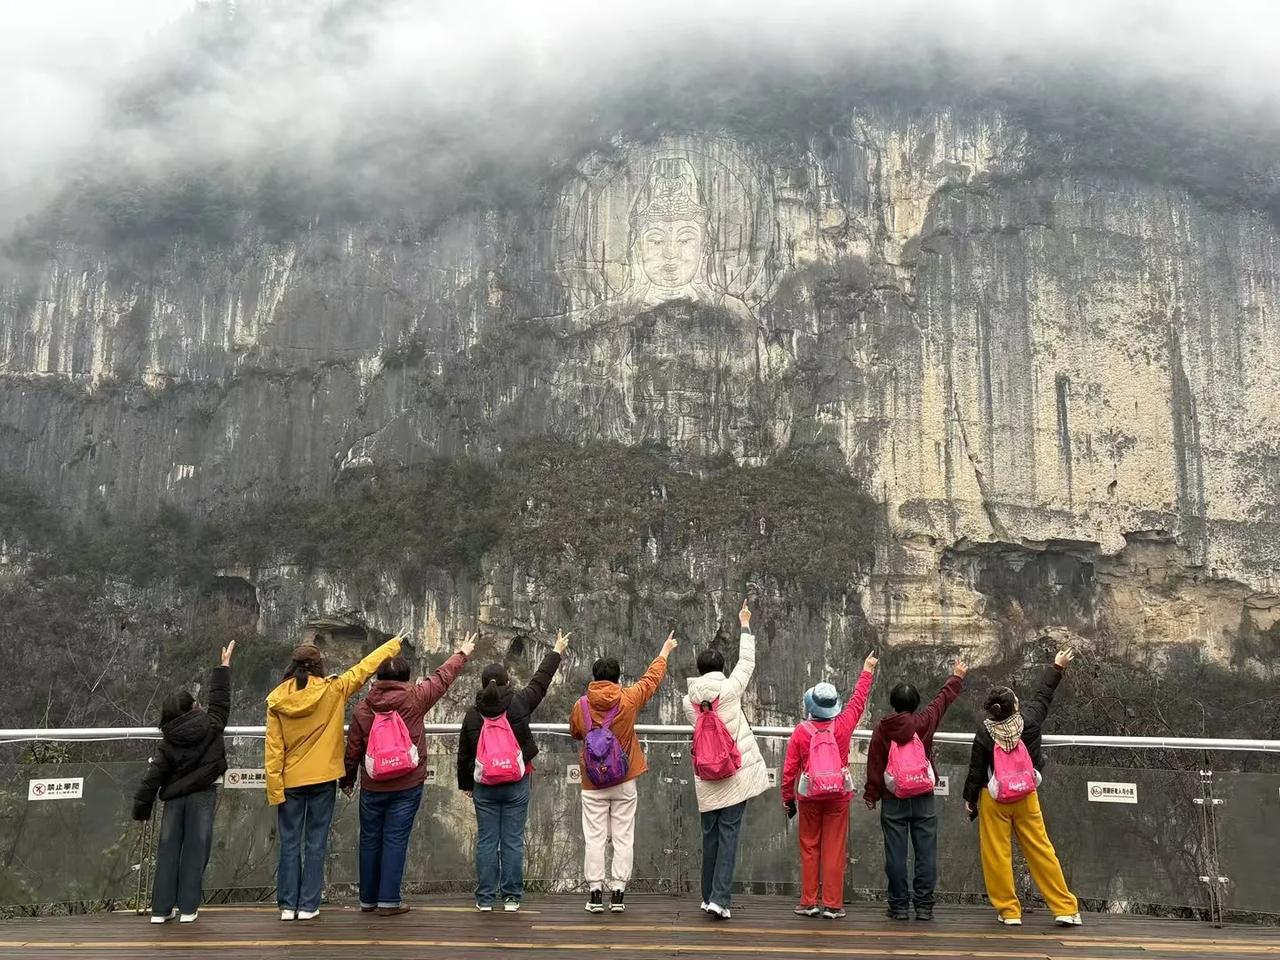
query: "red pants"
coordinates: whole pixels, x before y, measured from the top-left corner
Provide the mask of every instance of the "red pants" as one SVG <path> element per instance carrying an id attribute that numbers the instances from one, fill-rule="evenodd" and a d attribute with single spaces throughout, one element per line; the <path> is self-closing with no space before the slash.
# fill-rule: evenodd
<path id="1" fill-rule="evenodd" d="M 801 903 L 805 905 L 819 904 L 819 891 L 821 886 L 821 905 L 837 909 L 843 908 L 843 885 L 847 854 L 849 802 L 827 801 L 808 802 L 801 800 L 798 805 L 799 843 L 801 858 Z"/>

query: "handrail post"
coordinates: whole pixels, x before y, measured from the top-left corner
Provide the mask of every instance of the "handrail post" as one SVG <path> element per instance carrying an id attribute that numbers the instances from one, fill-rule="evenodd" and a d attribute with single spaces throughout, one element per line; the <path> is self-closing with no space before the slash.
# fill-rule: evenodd
<path id="1" fill-rule="evenodd" d="M 1200 809 L 1202 875 L 1198 878 L 1206 887 L 1209 906 L 1209 920 L 1215 928 L 1221 928 L 1224 923 L 1224 904 L 1226 887 L 1230 879 L 1222 875 L 1218 849 L 1217 808 L 1225 803 L 1222 799 L 1214 797 L 1214 773 L 1210 770 L 1203 769 L 1199 771 L 1201 795 L 1192 800 Z"/>
<path id="2" fill-rule="evenodd" d="M 687 879 L 687 867 L 685 863 L 687 852 L 683 849 L 684 831 L 684 806 L 683 799 L 685 791 L 676 787 L 686 787 L 689 781 L 679 776 L 684 754 L 680 742 L 671 744 L 668 756 L 671 767 L 668 776 L 663 777 L 663 781 L 670 786 L 671 802 L 671 815 L 669 819 L 670 835 L 670 846 L 663 848 L 671 863 L 670 896 L 680 896 L 684 891 Z"/>

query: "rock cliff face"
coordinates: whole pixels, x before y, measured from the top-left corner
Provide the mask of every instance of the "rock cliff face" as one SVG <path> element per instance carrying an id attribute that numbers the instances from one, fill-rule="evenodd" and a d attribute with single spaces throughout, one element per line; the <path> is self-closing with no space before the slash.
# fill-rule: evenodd
<path id="1" fill-rule="evenodd" d="M 1049 631 L 1131 663 L 1186 647 L 1245 674 L 1272 676 L 1280 649 L 1280 232 L 1270 218 L 1242 207 L 1210 206 L 1173 187 L 1123 178 L 1046 173 L 1030 160 L 1029 131 L 997 112 L 861 110 L 822 144 L 762 145 L 707 134 L 622 143 L 584 159 L 537 204 L 471 211 L 414 236 L 378 223 L 316 226 L 282 242 L 252 232 L 216 252 L 181 242 L 144 267 L 108 250 L 65 244 L 0 276 L 0 472 L 66 513 L 57 528 L 134 529 L 165 510 L 224 524 L 212 569 L 186 582 L 163 570 L 132 578 L 108 563 L 106 597 L 136 622 L 170 616 L 179 633 L 215 616 L 282 646 L 306 629 L 337 645 L 412 622 L 435 651 L 478 620 L 498 655 L 530 661 L 551 627 L 571 625 L 587 652 L 622 645 L 636 671 L 672 624 L 699 641 L 728 623 L 744 589 L 759 594 L 764 633 L 759 720 L 789 718 L 804 684 L 851 667 L 873 641 L 930 663 L 958 649 L 995 668 Z M 317 549 L 301 559 L 286 535 L 264 550 L 247 543 L 265 518 L 235 511 L 247 503 L 360 503 L 440 459 L 483 465 L 503 509 L 466 558 L 432 552 L 419 566 L 335 563 L 344 526 L 307 519 Z M 9 589 L 42 589 L 35 558 L 50 553 L 18 516 L 9 534 Z M 619 542 L 586 549 L 612 523 Z M 737 503 L 716 527 L 716 495 Z M 676 719 L 670 689 L 661 712 Z"/>

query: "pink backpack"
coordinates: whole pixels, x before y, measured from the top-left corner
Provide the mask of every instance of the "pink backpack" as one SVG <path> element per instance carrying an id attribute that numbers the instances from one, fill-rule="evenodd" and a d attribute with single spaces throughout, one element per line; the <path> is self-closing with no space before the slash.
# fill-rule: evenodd
<path id="1" fill-rule="evenodd" d="M 375 713 L 366 745 L 365 768 L 367 775 L 374 781 L 393 779 L 415 769 L 419 762 L 419 750 L 412 740 L 405 722 L 397 711 Z"/>
<path id="2" fill-rule="evenodd" d="M 517 782 L 523 779 L 526 769 L 522 751 L 505 712 L 497 717 L 482 717 L 483 723 L 477 746 L 474 775 L 475 782 L 485 785 L 494 785 Z"/>
<path id="3" fill-rule="evenodd" d="M 904 745 L 891 740 L 884 777 L 885 785 L 889 792 L 901 799 L 905 799 L 932 793 L 936 785 L 935 772 L 927 756 L 922 742 L 917 734 L 913 734 L 912 739 Z"/>
<path id="4" fill-rule="evenodd" d="M 719 781 L 733 776 L 741 768 L 742 758 L 736 742 L 717 712 L 719 697 L 712 701 L 701 703 L 694 729 L 691 752 L 695 776 L 702 781 Z"/>
<path id="5" fill-rule="evenodd" d="M 1025 744 L 1019 741 L 1013 751 L 1007 751 L 997 742 L 993 743 L 993 768 L 988 784 L 988 790 L 993 799 L 1000 803 L 1013 803 L 1034 792 L 1041 782 L 1041 775 L 1035 768 Z"/>
<path id="6" fill-rule="evenodd" d="M 840 797 L 853 791 L 852 775 L 842 760 L 835 738 L 832 722 L 819 726 L 807 720 L 811 736 L 805 771 L 800 775 L 797 792 L 800 796 L 811 799 L 828 799 Z"/>

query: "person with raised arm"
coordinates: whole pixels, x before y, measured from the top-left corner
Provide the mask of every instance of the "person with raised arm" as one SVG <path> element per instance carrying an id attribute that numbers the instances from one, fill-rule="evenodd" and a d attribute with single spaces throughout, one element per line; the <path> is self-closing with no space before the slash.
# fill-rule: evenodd
<path id="1" fill-rule="evenodd" d="M 567 650 L 569 634 L 558 631 L 553 650 L 545 655 L 526 687 L 515 689 L 505 666 L 496 662 L 484 667 L 474 704 L 461 723 L 457 767 L 458 788 L 472 800 L 477 820 L 475 901 L 477 910 L 490 913 L 501 896 L 505 912 L 518 912 L 523 896 L 524 841 L 532 783 L 533 761 L 539 750 L 530 728 L 530 717 L 543 700 Z"/>
<path id="2" fill-rule="evenodd" d="M 401 652 L 402 637 L 397 634 L 340 675 L 328 675 L 323 652 L 311 642 L 296 646 L 281 682 L 267 697 L 265 761 L 268 804 L 277 807 L 279 856 L 276 884 L 281 921 L 310 920 L 318 916 L 324 889 L 324 872 L 328 838 L 333 817 L 337 783 L 344 775 L 344 715 L 347 702 L 373 676 L 381 663 Z"/>
<path id="3" fill-rule="evenodd" d="M 982 868 L 987 895 L 1002 925 L 1021 926 L 1021 905 L 1015 888 L 1012 859 L 1012 840 L 1015 835 L 1032 877 L 1060 927 L 1081 926 L 1078 899 L 1068 888 L 1059 859 L 1049 838 L 1038 797 L 1045 761 L 1042 749 L 1042 730 L 1059 683 L 1074 657 L 1074 651 L 1065 648 L 1057 653 L 1051 666 L 1047 668 L 1031 701 L 1023 704 L 1013 689 L 1004 685 L 991 688 L 984 705 L 985 719 L 976 731 L 963 795 L 970 820 L 978 819 Z"/>
<path id="4" fill-rule="evenodd" d="M 795 728 L 788 743 L 781 792 L 788 819 L 799 816 L 799 844 L 801 859 L 801 897 L 794 911 L 798 915 L 838 919 L 844 917 L 843 894 L 850 803 L 855 795 L 853 779 L 848 767 L 851 739 L 864 711 L 878 661 L 874 653 L 866 657 L 861 674 L 847 703 L 842 707 L 838 692 L 832 683 L 822 681 L 804 693 L 805 719 Z"/>
<path id="5" fill-rule="evenodd" d="M 863 792 L 865 804 L 872 810 L 881 802 L 881 826 L 884 837 L 885 867 L 888 889 L 887 917 L 894 920 L 908 920 L 908 904 L 913 904 L 917 921 L 932 921 L 937 877 L 937 820 L 934 797 L 936 778 L 932 761 L 933 738 L 947 710 L 961 693 L 968 667 L 964 660 L 956 660 L 951 675 L 928 705 L 917 713 L 921 697 L 914 685 L 902 681 L 891 689 L 888 700 L 893 711 L 882 718 L 873 729 L 867 760 L 867 778 Z M 908 841 L 914 851 L 913 884 L 908 886 Z"/>
<path id="6" fill-rule="evenodd" d="M 642 677 L 634 685 L 620 686 L 621 667 L 615 658 L 599 658 L 592 665 L 593 680 L 570 712 L 570 733 L 575 739 L 583 741 L 580 757 L 581 813 L 585 845 L 583 874 L 590 890 L 586 910 L 592 913 L 603 913 L 606 872 L 605 849 L 607 839 L 612 845 L 610 912 L 625 911 L 625 889 L 633 868 L 634 829 L 637 807 L 636 779 L 647 771 L 646 757 L 634 729 L 638 713 L 656 693 L 666 673 L 668 655 L 679 645 L 672 631 Z"/>
<path id="7" fill-rule="evenodd" d="M 228 768 L 223 734 L 230 714 L 231 687 L 230 661 L 236 645 L 234 640 L 221 650 L 220 666 L 214 668 L 210 679 L 207 708 L 202 710 L 187 689 L 172 693 L 162 701 L 159 727 L 163 737 L 134 796 L 133 820 L 150 821 L 157 794 L 164 803 L 152 892 L 151 923 L 163 923 L 176 917 L 183 923 L 195 921 L 203 898 L 203 875 L 210 857 L 218 780 Z"/>
<path id="8" fill-rule="evenodd" d="M 412 669 L 408 660 L 398 656 L 387 659 L 378 667 L 375 682 L 356 708 L 348 730 L 345 759 L 346 771 L 339 786 L 349 798 L 359 776 L 360 788 L 359 890 L 361 911 L 390 917 L 410 912 L 401 897 L 401 886 L 410 836 L 421 801 L 427 766 L 427 751 L 424 736 L 424 717 L 455 682 L 475 647 L 477 634 L 468 634 L 452 655 L 429 677 L 410 684 Z"/>
<path id="9" fill-rule="evenodd" d="M 731 673 L 726 676 L 724 653 L 710 647 L 698 653 L 696 664 L 699 676 L 687 678 L 687 695 L 683 700 L 684 711 L 694 726 L 693 757 L 695 788 L 702 830 L 701 910 L 720 920 L 730 916 L 733 876 L 747 801 L 769 789 L 767 768 L 741 703 L 755 667 L 755 636 L 750 632 L 751 612 L 745 599 L 738 614 L 740 629 L 738 659 Z"/>

